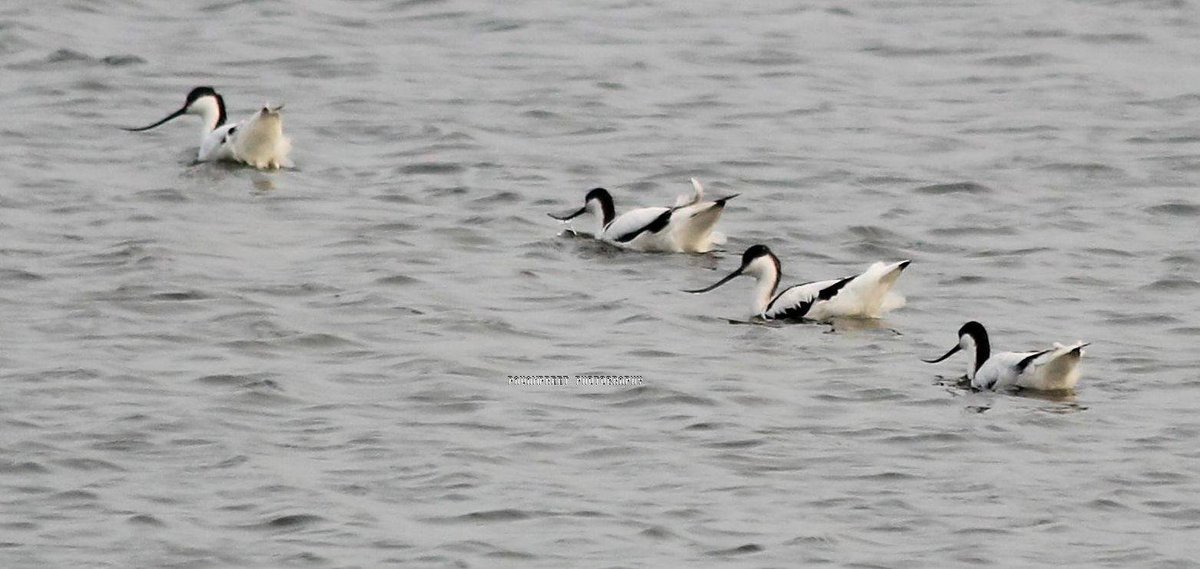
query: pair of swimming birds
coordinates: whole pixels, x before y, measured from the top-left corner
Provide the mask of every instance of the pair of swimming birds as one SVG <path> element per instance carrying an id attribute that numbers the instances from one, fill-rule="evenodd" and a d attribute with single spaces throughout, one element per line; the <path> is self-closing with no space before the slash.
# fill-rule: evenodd
<path id="1" fill-rule="evenodd" d="M 782 273 L 780 260 L 765 244 L 750 246 L 743 254 L 739 268 L 710 286 L 684 292 L 707 293 L 740 276 L 750 276 L 756 280 L 752 298 L 752 316 L 766 320 L 800 320 L 823 321 L 844 317 L 876 318 L 905 304 L 905 298 L 891 290 L 911 260 L 890 263 L 876 262 L 860 274 L 834 279 L 810 282 L 779 289 Z M 650 252 L 707 252 L 726 241 L 724 236 L 713 230 L 726 204 L 736 194 L 715 200 L 705 200 L 703 185 L 693 177 L 691 195 L 680 195 L 672 206 L 639 208 L 617 216 L 611 194 L 604 187 L 589 190 L 582 208 L 569 213 L 549 216 L 564 222 L 586 215 L 591 217 L 596 239 L 627 249 Z M 927 363 L 939 363 L 963 349 L 969 355 L 967 377 L 976 389 L 1002 390 L 1016 388 L 1047 390 L 1065 390 L 1074 388 L 1080 376 L 1078 365 L 1086 345 L 1081 342 L 1068 346 L 1055 343 L 1051 349 L 1032 352 L 1007 352 L 992 354 L 987 333 L 982 324 L 972 321 L 960 327 L 958 344 L 943 356 Z"/>

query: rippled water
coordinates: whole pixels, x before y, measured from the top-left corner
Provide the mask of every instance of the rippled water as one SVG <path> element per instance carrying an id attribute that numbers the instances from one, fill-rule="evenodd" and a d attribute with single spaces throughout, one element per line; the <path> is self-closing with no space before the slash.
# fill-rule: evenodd
<path id="1" fill-rule="evenodd" d="M 0 100 L 8 114 L 0 133 L 0 339 L 0 565 L 7 567 L 665 567 L 684 565 L 891 567 L 996 566 L 1197 567 L 1200 556 L 1200 381 L 1194 352 L 1200 337 L 1200 118 L 1200 7 L 1191 1 L 770 3 L 540 2 L 150 2 L 77 0 L 0 6 Z M 748 313 L 747 279 L 700 297 L 678 291 L 714 282 L 756 241 L 780 253 L 787 282 L 842 276 L 878 260 L 914 259 L 899 285 L 910 305 L 879 323 L 772 326 L 729 324 Z M 568 235 L 544 213 L 578 207 L 587 188 L 608 186 L 621 208 L 669 203 L 695 175 L 716 195 L 740 192 L 721 221 L 730 252 L 696 256 L 628 254 Z M 136 136 L 116 129 L 158 120 L 198 84 L 216 85 L 238 119 L 264 101 L 283 102 L 297 169 L 273 173 L 191 163 L 198 141 L 195 119 Z M 1074 396 L 1041 398 L 965 391 L 953 385 L 965 362 L 927 366 L 969 318 L 986 322 L 999 349 L 1031 349 L 1053 341 L 1091 340 L 1083 380 Z M 642 385 L 598 387 L 510 385 L 514 374 L 640 375 Z"/>

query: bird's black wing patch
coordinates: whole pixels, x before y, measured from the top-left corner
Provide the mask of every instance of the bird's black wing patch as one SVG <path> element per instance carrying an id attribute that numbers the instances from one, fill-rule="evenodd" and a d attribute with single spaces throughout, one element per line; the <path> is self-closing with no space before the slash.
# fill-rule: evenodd
<path id="1" fill-rule="evenodd" d="M 1020 360 L 1015 367 L 1019 375 L 1021 373 L 1038 357 L 1053 351 L 1053 349 L 1049 349 L 1043 351 L 1037 352 Z"/>
<path id="2" fill-rule="evenodd" d="M 648 224 L 640 228 L 615 238 L 615 241 L 621 243 L 628 243 L 644 232 L 656 233 L 667 227 L 669 221 L 674 209 L 668 209 L 658 216 Z"/>
<path id="3" fill-rule="evenodd" d="M 792 306 L 786 308 L 779 312 L 767 317 L 773 319 L 782 319 L 801 320 L 811 308 L 815 300 L 810 298 Z M 768 304 L 765 312 L 769 314 L 776 303 L 782 296 L 791 290 L 812 283 L 804 283 L 789 287 L 778 293 L 775 296 Z"/>
<path id="4" fill-rule="evenodd" d="M 846 277 L 820 291 L 817 296 L 817 300 L 828 300 L 832 298 L 855 277 Z"/>
<path id="5" fill-rule="evenodd" d="M 787 308 L 769 317 L 773 319 L 788 320 L 802 320 L 811 308 L 814 303 L 810 301 L 805 301 Z"/>
<path id="6" fill-rule="evenodd" d="M 815 303 L 832 298 L 855 277 L 846 277 L 819 291 L 816 297 L 804 301 L 784 309 L 770 317 L 776 319 L 786 319 L 799 320 L 806 316 Z M 789 287 L 777 294 L 768 305 L 767 313 L 782 296 L 792 289 L 805 286 L 813 283 L 809 282 Z"/>

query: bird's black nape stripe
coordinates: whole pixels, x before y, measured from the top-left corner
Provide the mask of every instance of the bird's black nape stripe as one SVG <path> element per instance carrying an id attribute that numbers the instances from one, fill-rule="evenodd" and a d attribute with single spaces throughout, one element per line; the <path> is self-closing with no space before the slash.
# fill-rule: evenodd
<path id="1" fill-rule="evenodd" d="M 222 96 L 214 92 L 213 95 L 216 99 L 218 110 L 218 115 L 216 125 L 218 128 L 226 123 L 227 119 L 226 108 Z"/>
<path id="2" fill-rule="evenodd" d="M 617 237 L 615 241 L 622 243 L 628 243 L 644 232 L 657 233 L 668 226 L 673 210 L 669 209 L 658 216 L 648 224 L 638 229 Z"/>
<path id="3" fill-rule="evenodd" d="M 207 96 L 211 96 L 215 98 L 218 109 L 218 115 L 216 124 L 214 128 L 224 125 L 227 121 L 227 115 L 223 97 L 219 94 L 210 86 L 199 86 L 192 89 L 188 94 L 185 101 L 184 109 L 188 108 L 192 103 L 201 98 Z"/>
<path id="4" fill-rule="evenodd" d="M 990 356 L 990 341 L 986 330 L 982 324 L 976 321 L 971 321 L 964 324 L 959 330 L 958 334 L 960 338 L 964 335 L 968 335 L 974 340 L 976 353 L 975 364 L 975 371 L 977 371 Z"/>
<path id="5" fill-rule="evenodd" d="M 777 256 L 776 256 L 768 250 L 769 258 L 771 260 L 775 270 L 775 280 L 771 287 L 771 294 L 774 295 L 778 288 L 783 276 L 781 264 Z"/>
<path id="6" fill-rule="evenodd" d="M 984 363 L 990 356 L 990 344 L 986 335 L 982 337 L 976 338 L 976 344 L 975 348 L 976 352 L 975 363 L 975 370 L 977 373 Z"/>
<path id="7" fill-rule="evenodd" d="M 610 196 L 609 198 L 601 201 L 602 219 L 602 226 L 606 227 L 614 221 L 616 216 L 615 211 L 615 206 Z"/>
<path id="8" fill-rule="evenodd" d="M 607 228 L 615 218 L 615 207 L 610 193 L 604 187 L 597 187 L 589 191 L 585 197 L 585 205 L 593 200 L 597 200 L 600 204 L 601 208 L 601 228 Z"/>

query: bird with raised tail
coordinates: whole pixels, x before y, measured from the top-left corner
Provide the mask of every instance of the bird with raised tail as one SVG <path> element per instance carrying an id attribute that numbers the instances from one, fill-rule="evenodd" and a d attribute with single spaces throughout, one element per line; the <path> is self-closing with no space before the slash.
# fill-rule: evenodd
<path id="1" fill-rule="evenodd" d="M 931 360 L 921 360 L 927 363 L 940 363 L 962 349 L 968 354 L 967 377 L 974 388 L 984 390 L 1000 390 L 1019 388 L 1048 391 L 1069 390 L 1075 387 L 1080 377 L 1079 365 L 1088 343 L 1078 342 L 1070 346 L 1054 343 L 1052 348 L 1034 352 L 1006 352 L 991 354 L 988 334 L 983 325 L 975 321 L 969 321 L 958 330 L 959 342 L 941 357 Z"/>
<path id="2" fill-rule="evenodd" d="M 767 319 L 779 319 L 823 321 L 838 317 L 855 317 L 876 318 L 905 304 L 905 298 L 891 290 L 902 272 L 912 261 L 906 260 L 889 264 L 877 261 L 861 274 L 837 279 L 812 282 L 791 286 L 777 293 L 782 274 L 780 261 L 766 245 L 757 244 L 744 251 L 739 268 L 713 285 L 704 288 L 684 291 L 691 293 L 705 293 L 723 285 L 736 277 L 743 275 L 754 277 L 757 281 L 752 298 L 752 316 Z"/>
<path id="3" fill-rule="evenodd" d="M 197 158 L 197 162 L 220 161 L 230 161 L 242 163 L 261 169 L 272 169 L 291 166 L 288 156 L 291 146 L 289 139 L 283 135 L 281 113 L 282 105 L 275 107 L 265 105 L 249 117 L 235 124 L 227 124 L 227 116 L 223 97 L 211 87 L 203 86 L 192 89 L 187 96 L 183 106 L 160 121 L 144 127 L 123 129 L 132 132 L 147 131 L 185 114 L 200 115 L 202 122 L 201 143 Z"/>
<path id="4" fill-rule="evenodd" d="M 717 245 L 724 244 L 725 236 L 713 230 L 727 202 L 738 194 L 711 201 L 704 201 L 704 188 L 699 181 L 692 178 L 693 194 L 680 195 L 672 207 L 650 207 L 635 209 L 616 216 L 612 195 L 604 187 L 589 190 L 583 207 L 573 212 L 559 215 L 549 214 L 552 218 L 565 222 L 589 213 L 596 229 L 592 235 L 597 239 L 628 249 L 647 252 L 676 252 L 701 253 L 710 251 Z"/>

